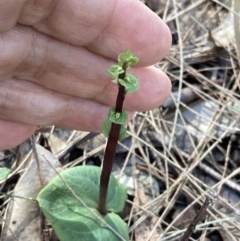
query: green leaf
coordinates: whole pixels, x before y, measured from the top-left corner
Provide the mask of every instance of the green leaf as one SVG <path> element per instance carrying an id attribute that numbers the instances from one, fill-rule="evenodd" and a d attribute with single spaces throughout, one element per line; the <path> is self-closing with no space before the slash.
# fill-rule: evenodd
<path id="1" fill-rule="evenodd" d="M 123 125 L 122 125 L 120 130 L 119 139 L 120 140 L 122 140 L 126 137 L 127 131 L 126 127 Z"/>
<path id="2" fill-rule="evenodd" d="M 128 119 L 128 113 L 126 111 L 122 111 L 122 113 L 120 113 L 116 112 L 114 108 L 111 108 L 109 111 L 108 115 L 108 119 L 112 122 L 117 123 L 115 124 L 119 124 L 121 125 L 126 123 Z"/>
<path id="3" fill-rule="evenodd" d="M 0 170 L 0 181 L 2 181 L 6 179 L 8 175 L 11 171 L 11 169 L 5 167 L 1 167 Z"/>
<path id="4" fill-rule="evenodd" d="M 56 176 L 39 194 L 37 199 L 44 214 L 50 221 L 57 235 L 61 241 L 71 241 L 75 240 L 94 241 L 102 240 L 107 241 L 120 241 L 121 239 L 115 234 L 100 220 L 77 200 L 68 189 L 59 176 Z M 126 223 L 117 215 L 113 213 L 109 213 L 105 216 L 101 216 L 96 209 L 98 205 L 101 168 L 94 166 L 80 166 L 67 169 L 60 174 L 67 184 L 71 187 L 75 194 L 81 198 L 92 211 L 100 216 L 118 233 L 127 241 L 129 240 Z M 115 177 L 111 176 L 109 184 L 107 200 L 107 208 L 108 212 L 112 211 L 119 212 L 123 209 L 127 196 L 125 187 L 118 182 Z"/>
<path id="5" fill-rule="evenodd" d="M 138 62 L 138 58 L 133 55 L 129 49 L 127 50 L 123 53 L 118 56 L 118 64 L 121 66 L 123 66 L 124 63 L 128 64 L 126 65 L 126 69 L 130 67 Z"/>
<path id="6" fill-rule="evenodd" d="M 127 74 L 124 79 L 118 79 L 119 84 L 120 84 L 125 87 L 126 92 L 129 93 L 135 93 L 139 88 L 139 83 L 136 77 L 130 74 Z"/>
<path id="7" fill-rule="evenodd" d="M 103 132 L 104 136 L 108 138 L 111 130 L 112 123 L 107 117 L 104 121 L 102 129 L 102 134 Z"/>
<path id="8" fill-rule="evenodd" d="M 124 71 L 121 66 L 117 65 L 112 65 L 110 69 L 107 70 L 111 77 L 115 79 L 118 78 L 119 74 L 123 73 Z"/>

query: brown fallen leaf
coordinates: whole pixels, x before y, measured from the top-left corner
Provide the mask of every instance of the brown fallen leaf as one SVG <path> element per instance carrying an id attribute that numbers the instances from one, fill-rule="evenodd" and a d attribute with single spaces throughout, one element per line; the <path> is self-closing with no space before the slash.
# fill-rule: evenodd
<path id="1" fill-rule="evenodd" d="M 42 229 L 43 217 L 41 214 L 37 201 L 33 201 L 16 197 L 12 197 L 8 205 L 7 210 L 5 214 L 3 225 L 2 235 L 1 240 L 4 241 L 42 241 Z M 59 172 L 62 170 L 61 165 L 55 157 L 51 153 L 41 146 L 36 144 L 36 149 L 38 156 L 39 162 L 39 166 L 37 162 L 35 155 L 31 154 L 30 158 L 29 165 L 24 173 L 21 177 L 16 186 L 14 191 L 13 196 L 28 197 L 36 198 L 40 190 L 52 179 L 57 175 L 53 167 Z"/>

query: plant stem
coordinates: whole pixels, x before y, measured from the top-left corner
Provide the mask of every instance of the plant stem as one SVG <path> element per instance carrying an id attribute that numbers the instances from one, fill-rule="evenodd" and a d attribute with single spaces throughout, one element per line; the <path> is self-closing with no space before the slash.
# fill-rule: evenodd
<path id="1" fill-rule="evenodd" d="M 116 148 L 118 142 L 121 126 L 122 125 L 118 124 L 112 123 L 111 129 L 107 143 L 105 152 L 104 157 L 103 165 L 100 182 L 99 202 L 98 206 L 98 210 L 102 215 L 106 215 L 107 213 L 106 203 L 107 197 L 107 193 L 109 181 L 115 156 Z M 122 109 L 124 100 L 126 94 L 125 87 L 119 84 L 118 87 L 118 95 L 117 97 L 115 111 L 118 113 L 122 113 Z M 125 78 L 126 72 L 126 64 L 124 62 L 123 66 L 124 72 L 118 76 L 122 79 Z"/>

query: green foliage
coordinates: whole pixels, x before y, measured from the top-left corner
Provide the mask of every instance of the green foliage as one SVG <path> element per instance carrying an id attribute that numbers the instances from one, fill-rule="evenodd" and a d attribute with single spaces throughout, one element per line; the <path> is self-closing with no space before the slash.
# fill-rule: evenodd
<path id="1" fill-rule="evenodd" d="M 110 69 L 107 70 L 111 77 L 115 79 L 120 75 L 118 74 L 124 73 L 124 71 L 121 66 L 117 65 L 112 65 Z"/>
<path id="2" fill-rule="evenodd" d="M 115 150 L 109 148 L 107 153 L 105 153 L 105 157 L 110 156 L 110 159 L 106 158 L 104 160 L 103 170 L 95 166 L 80 166 L 68 169 L 64 171 L 50 182 L 47 186 L 42 189 L 37 198 L 41 209 L 52 225 L 60 241 L 71 241 L 75 240 L 88 241 L 99 241 L 97 240 L 112 241 L 129 240 L 127 225 L 116 213 L 120 212 L 124 207 L 127 197 L 126 187 L 121 184 L 112 176 L 110 176 Z M 119 134 L 119 129 L 115 128 L 116 132 L 111 134 L 119 135 L 120 140 L 124 138 L 126 134 L 126 125 L 128 118 L 128 113 L 122 110 L 125 93 L 133 93 L 137 91 L 140 86 L 136 77 L 126 73 L 126 70 L 138 62 L 138 58 L 133 55 L 129 49 L 118 56 L 118 64 L 113 65 L 107 71 L 119 86 L 123 86 L 125 88 L 119 88 L 119 99 L 117 99 L 118 113 L 115 108 L 110 108 L 107 119 L 103 122 L 103 133 L 107 138 L 112 130 L 112 123 L 121 126 Z M 117 142 L 116 138 L 109 138 L 112 146 L 116 146 Z M 2 175 L 6 177 L 9 171 Z M 99 201 L 99 194 L 102 195 Z M 110 179 L 108 184 L 109 175 Z"/>
<path id="3" fill-rule="evenodd" d="M 124 111 L 121 113 L 117 113 L 114 108 L 112 108 L 109 110 L 108 117 L 108 118 L 111 122 L 122 125 L 122 124 L 126 124 L 126 123 L 128 119 L 128 113 L 125 111 Z"/>
<path id="4" fill-rule="evenodd" d="M 75 240 L 94 241 L 102 240 L 107 241 L 118 241 L 122 240 L 100 220 L 94 215 L 94 213 L 101 217 L 104 221 L 126 240 L 128 241 L 128 232 L 126 224 L 119 216 L 111 212 L 120 212 L 123 208 L 127 197 L 126 188 L 115 179 L 115 177 L 111 176 L 108 189 L 107 204 L 108 215 L 102 216 L 98 213 L 97 209 L 99 198 L 99 186 L 100 182 L 101 168 L 93 166 L 79 166 L 77 167 L 67 169 L 60 174 L 63 180 L 58 176 L 51 181 L 47 186 L 42 189 L 37 198 L 40 206 L 44 214 L 50 221 L 58 237 L 62 241 L 71 241 Z M 63 181 L 64 180 L 77 196 L 81 198 L 88 208 L 81 204 L 73 195 Z"/>
<path id="5" fill-rule="evenodd" d="M 124 87 L 127 94 L 128 93 L 135 93 L 139 88 L 139 83 L 136 77 L 130 74 L 126 74 L 126 70 L 138 62 L 138 58 L 133 55 L 130 50 L 126 50 L 126 51 L 118 56 L 118 64 L 112 65 L 110 69 L 108 69 L 108 73 L 116 80 L 115 82 Z M 123 139 L 126 135 L 126 129 L 125 125 L 128 119 L 128 116 L 126 111 L 122 111 L 122 113 L 120 113 L 116 112 L 114 108 L 111 108 L 108 114 L 107 120 L 106 118 L 104 122 L 102 130 L 103 134 L 107 137 L 109 137 L 110 132 L 112 123 L 118 124 L 122 125 L 119 137 L 119 139 Z M 121 74 L 122 74 L 121 78 L 119 78 L 120 73 Z"/>
<path id="6" fill-rule="evenodd" d="M 123 79 L 118 79 L 118 83 L 119 83 L 123 86 L 124 86 L 127 93 L 135 93 L 139 88 L 139 83 L 136 77 L 130 74 L 126 74 L 125 78 Z"/>
<path id="7" fill-rule="evenodd" d="M 107 117 L 104 121 L 102 131 L 105 137 L 109 137 L 109 136 L 111 129 L 112 123 Z M 125 138 L 127 133 L 127 129 L 126 129 L 125 125 L 121 125 L 120 133 L 119 136 L 119 140 L 121 140 Z"/>
<path id="8" fill-rule="evenodd" d="M 119 66 L 123 66 L 126 62 L 126 66 L 127 70 L 129 68 L 138 62 L 138 58 L 132 54 L 130 50 L 129 49 L 127 50 L 123 53 L 118 56 L 118 64 Z"/>
<path id="9" fill-rule="evenodd" d="M 0 181 L 2 181 L 6 179 L 8 175 L 11 171 L 11 169 L 5 167 L 1 167 L 0 170 Z"/>
<path id="10" fill-rule="evenodd" d="M 126 127 L 123 125 L 121 125 L 121 127 L 119 137 L 120 140 L 124 139 L 126 137 L 127 131 Z"/>
<path id="11" fill-rule="evenodd" d="M 109 136 L 112 124 L 112 123 L 107 117 L 104 121 L 102 129 L 102 132 L 107 139 Z"/>

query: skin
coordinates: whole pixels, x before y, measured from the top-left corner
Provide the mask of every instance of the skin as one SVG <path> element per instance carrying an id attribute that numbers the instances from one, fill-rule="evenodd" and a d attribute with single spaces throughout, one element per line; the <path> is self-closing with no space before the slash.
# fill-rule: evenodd
<path id="1" fill-rule="evenodd" d="M 168 53 L 171 43 L 171 36 L 168 28 L 157 15 L 152 12 L 138 0 L 93 0 L 89 1 L 79 0 L 43 0 L 39 1 L 27 0 L 0 0 L 0 137 L 0 150 L 11 148 L 26 140 L 39 126 L 48 125 L 55 125 L 61 127 L 89 131 L 100 132 L 103 121 L 106 116 L 110 106 L 114 106 L 118 88 L 111 80 L 106 70 L 116 61 L 118 54 L 129 48 L 141 61 L 130 71 L 139 79 L 140 89 L 134 94 L 126 96 L 124 108 L 131 113 L 135 111 L 145 111 L 153 109 L 161 105 L 170 93 L 171 85 L 167 76 L 161 71 L 152 66 L 159 61 Z"/>

